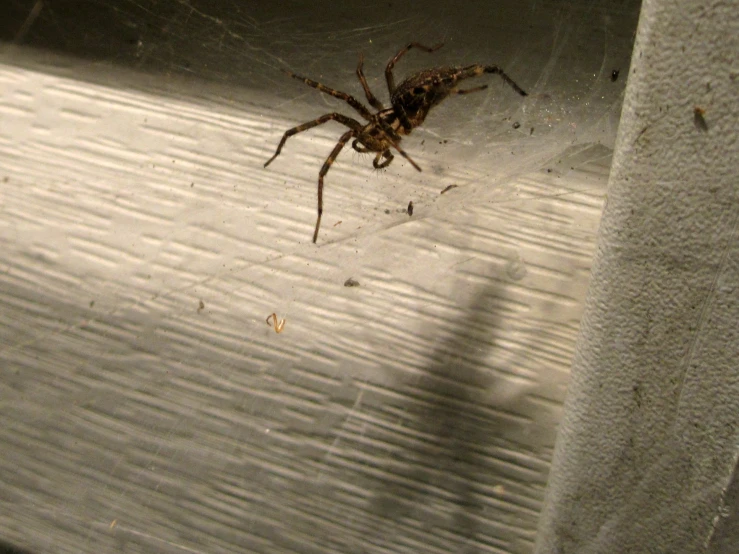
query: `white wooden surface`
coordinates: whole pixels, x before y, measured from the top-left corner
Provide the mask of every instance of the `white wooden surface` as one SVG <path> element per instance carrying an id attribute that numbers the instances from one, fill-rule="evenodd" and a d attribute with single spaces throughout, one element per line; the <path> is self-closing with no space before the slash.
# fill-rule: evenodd
<path id="1" fill-rule="evenodd" d="M 419 175 L 398 159 L 386 174 L 371 173 L 367 159 L 347 152 L 327 177 L 326 208 L 319 246 L 311 245 L 317 170 L 338 136 L 332 127 L 292 140 L 268 170 L 262 167 L 285 128 L 323 113 L 297 99 L 275 105 L 273 96 L 255 90 L 233 102 L 211 102 L 223 92 L 205 83 L 189 98 L 190 81 L 171 78 L 168 88 L 181 94 L 156 95 L 137 74 L 11 47 L 0 61 L 0 247 L 3 253 L 0 269 L 0 418 L 0 537 L 36 552 L 527 552 L 531 550 L 588 277 L 610 160 L 610 148 L 580 138 L 613 137 L 618 92 L 593 107 L 575 99 L 569 111 L 552 112 L 553 102 L 533 78 L 528 104 L 509 98 L 493 111 L 508 119 L 482 140 L 478 125 L 492 117 L 483 98 L 470 110 L 440 112 L 438 123 L 414 140 L 414 157 L 427 171 Z M 271 312 L 288 321 L 278 335 L 264 321 Z M 541 132 L 511 128 L 514 117 L 528 118 Z M 401 212 L 411 199 L 416 206 L 413 218 Z M 507 91 L 497 82 L 493 95 L 504 98 Z M 606 90 L 611 83 L 601 75 L 596 82 Z M 449 183 L 460 187 L 439 195 Z M 361 285 L 344 287 L 349 277 Z"/>

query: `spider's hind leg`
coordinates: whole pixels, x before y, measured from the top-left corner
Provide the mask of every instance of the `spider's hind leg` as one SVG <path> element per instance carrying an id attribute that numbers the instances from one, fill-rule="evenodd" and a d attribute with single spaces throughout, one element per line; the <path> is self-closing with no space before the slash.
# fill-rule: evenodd
<path id="1" fill-rule="evenodd" d="M 428 53 L 434 52 L 443 46 L 443 42 L 431 47 L 426 46 L 416 42 L 412 42 L 398 52 L 387 64 L 385 72 L 388 89 L 390 97 L 392 97 L 395 90 L 395 84 L 394 77 L 392 72 L 395 64 L 411 49 L 416 48 Z"/>
<path id="2" fill-rule="evenodd" d="M 528 94 L 499 67 L 495 65 L 487 66 L 476 64 L 465 67 L 461 69 L 456 80 L 461 80 L 482 75 L 483 73 L 497 74 L 521 96 L 527 96 Z M 471 91 L 475 89 L 468 89 Z"/>
<path id="3" fill-rule="evenodd" d="M 477 92 L 484 90 L 488 88 L 488 85 L 483 85 L 481 86 L 468 89 L 454 89 L 449 93 L 451 94 L 455 94 L 462 95 Z"/>

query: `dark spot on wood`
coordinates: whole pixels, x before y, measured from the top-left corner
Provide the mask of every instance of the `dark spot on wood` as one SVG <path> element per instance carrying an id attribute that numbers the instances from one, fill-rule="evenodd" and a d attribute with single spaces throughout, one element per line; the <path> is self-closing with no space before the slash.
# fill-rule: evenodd
<path id="1" fill-rule="evenodd" d="M 705 110 L 697 106 L 694 109 L 694 123 L 696 127 L 699 131 L 706 132 L 708 131 L 708 126 L 706 121 L 704 117 Z"/>

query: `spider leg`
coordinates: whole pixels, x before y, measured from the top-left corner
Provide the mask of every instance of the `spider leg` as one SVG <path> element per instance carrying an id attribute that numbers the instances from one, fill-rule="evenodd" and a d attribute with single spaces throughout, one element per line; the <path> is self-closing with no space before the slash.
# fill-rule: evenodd
<path id="1" fill-rule="evenodd" d="M 319 173 L 318 186 L 318 214 L 312 242 L 316 243 L 321 221 L 323 209 L 323 188 L 324 176 L 326 175 L 334 161 L 347 142 L 355 135 L 356 130 L 350 130 L 343 134 L 323 165 L 323 166 Z"/>
<path id="2" fill-rule="evenodd" d="M 364 119 L 371 120 L 372 115 L 366 107 L 354 97 L 346 93 L 327 87 L 322 84 L 305 77 L 293 73 L 287 72 L 289 76 L 301 81 L 307 85 L 317 89 L 322 92 L 345 101 L 359 113 Z"/>
<path id="3" fill-rule="evenodd" d="M 395 157 L 387 150 L 383 152 L 378 152 L 374 160 L 373 161 L 373 165 L 375 169 L 382 169 L 388 166 L 392 161 Z M 379 161 L 382 157 L 387 158 L 381 164 Z"/>
<path id="4" fill-rule="evenodd" d="M 483 85 L 481 86 L 468 89 L 462 89 L 464 90 L 456 89 L 450 91 L 450 94 L 457 94 L 462 95 L 470 93 L 472 93 L 484 90 L 488 88 L 488 85 Z"/>
<path id="5" fill-rule="evenodd" d="M 527 96 L 528 94 L 505 73 L 502 69 L 495 65 L 489 66 L 485 66 L 478 64 L 464 67 L 459 73 L 458 80 L 479 76 L 485 73 L 497 74 L 521 96 Z"/>
<path id="6" fill-rule="evenodd" d="M 392 146 L 418 171 L 421 172 L 422 170 L 419 165 L 415 163 L 410 157 L 395 141 L 391 142 Z"/>
<path id="7" fill-rule="evenodd" d="M 384 124 L 380 120 L 380 127 L 385 135 L 386 140 L 390 143 L 392 147 L 396 149 L 417 171 L 421 172 L 422 170 L 418 164 L 400 147 L 399 142 L 393 138 L 393 135 L 397 136 L 394 132 L 388 125 Z"/>
<path id="8" fill-rule="evenodd" d="M 374 150 L 367 148 L 363 146 L 359 146 L 359 141 L 355 139 L 352 143 L 352 148 L 356 151 L 360 153 L 365 153 L 374 152 Z"/>
<path id="9" fill-rule="evenodd" d="M 340 113 L 331 113 L 322 116 L 314 120 L 292 128 L 285 132 L 277 148 L 275 154 L 263 165 L 266 167 L 280 154 L 283 147 L 288 138 L 296 134 L 333 120 L 337 121 L 350 128 L 354 131 L 358 131 L 363 127 L 359 122 Z"/>
<path id="10" fill-rule="evenodd" d="M 380 111 L 385 109 L 381 102 L 376 98 L 370 89 L 363 72 L 363 66 L 364 56 L 360 53 L 359 63 L 356 72 L 359 80 L 364 90 L 367 99 L 371 106 L 377 110 Z"/>
<path id="11" fill-rule="evenodd" d="M 395 87 L 394 77 L 392 71 L 396 63 L 412 48 L 417 48 L 427 53 L 431 53 L 437 50 L 443 46 L 443 42 L 432 47 L 428 47 L 416 42 L 412 42 L 398 52 L 388 63 L 385 70 L 386 79 L 390 96 L 392 97 Z"/>

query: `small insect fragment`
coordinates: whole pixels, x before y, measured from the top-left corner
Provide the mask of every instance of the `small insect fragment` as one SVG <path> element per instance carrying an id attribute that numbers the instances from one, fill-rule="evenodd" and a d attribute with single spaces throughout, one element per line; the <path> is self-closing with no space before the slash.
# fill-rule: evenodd
<path id="1" fill-rule="evenodd" d="M 352 278 L 348 278 L 344 283 L 344 287 L 356 287 L 360 286 L 360 283 Z"/>
<path id="2" fill-rule="evenodd" d="M 454 184 L 452 184 L 443 189 L 440 193 L 441 194 L 443 194 L 453 189 L 458 187 L 458 185 Z"/>
<path id="3" fill-rule="evenodd" d="M 614 69 L 611 74 L 611 80 L 612 82 L 616 82 L 618 78 L 620 73 L 620 69 Z"/>
<path id="4" fill-rule="evenodd" d="M 694 123 L 697 129 L 704 132 L 708 132 L 708 126 L 706 121 L 704 117 L 705 110 L 700 107 L 696 106 L 694 109 Z"/>
<path id="5" fill-rule="evenodd" d="M 521 124 L 517 121 L 513 123 L 512 126 L 515 129 L 519 129 L 521 125 L 519 125 Z"/>
<path id="6" fill-rule="evenodd" d="M 407 212 L 408 216 L 412 216 L 414 207 L 413 208 L 413 203 L 414 202 L 410 201 L 407 208 Z"/>
<path id="7" fill-rule="evenodd" d="M 273 313 L 266 318 L 266 322 L 268 326 L 273 326 L 276 333 L 280 334 L 283 330 L 286 322 L 285 318 L 278 322 L 277 314 Z"/>
<path id="8" fill-rule="evenodd" d="M 203 301 L 201 300 L 199 300 L 199 304 L 197 310 L 198 315 L 205 307 L 205 305 Z"/>

